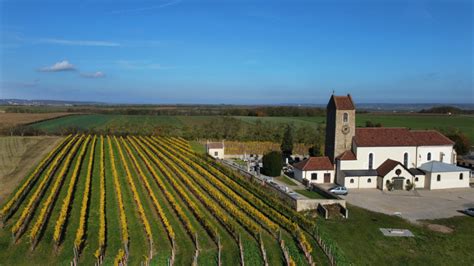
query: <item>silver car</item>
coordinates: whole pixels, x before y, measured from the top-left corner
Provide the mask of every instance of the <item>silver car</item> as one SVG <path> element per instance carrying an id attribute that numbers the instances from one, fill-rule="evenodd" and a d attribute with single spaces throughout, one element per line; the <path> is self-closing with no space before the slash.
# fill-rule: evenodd
<path id="1" fill-rule="evenodd" d="M 330 192 L 337 195 L 347 195 L 348 193 L 348 191 L 346 187 L 342 186 L 337 186 L 332 188 L 328 191 Z"/>
<path id="2" fill-rule="evenodd" d="M 474 218 L 474 208 L 468 208 L 464 210 L 464 213 L 470 216 L 473 216 Z"/>

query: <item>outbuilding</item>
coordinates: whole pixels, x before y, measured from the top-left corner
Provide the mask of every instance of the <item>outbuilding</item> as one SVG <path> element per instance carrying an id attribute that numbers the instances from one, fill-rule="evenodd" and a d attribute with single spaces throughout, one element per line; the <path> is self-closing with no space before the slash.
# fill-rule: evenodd
<path id="1" fill-rule="evenodd" d="M 331 162 L 328 157 L 311 157 L 307 159 L 293 165 L 294 169 L 294 177 L 301 182 L 309 184 L 314 183 L 334 183 L 335 174 L 334 166 Z"/>
<path id="2" fill-rule="evenodd" d="M 465 188 L 469 187 L 469 178 L 470 170 L 466 168 L 460 167 L 453 164 L 449 164 L 436 161 L 431 161 L 420 166 L 419 169 L 426 173 L 425 187 L 429 189 L 435 189 L 458 188 Z"/>
<path id="3" fill-rule="evenodd" d="M 206 147 L 207 154 L 208 154 L 212 157 L 218 159 L 224 159 L 225 152 L 224 151 L 225 149 L 224 142 L 207 142 Z"/>

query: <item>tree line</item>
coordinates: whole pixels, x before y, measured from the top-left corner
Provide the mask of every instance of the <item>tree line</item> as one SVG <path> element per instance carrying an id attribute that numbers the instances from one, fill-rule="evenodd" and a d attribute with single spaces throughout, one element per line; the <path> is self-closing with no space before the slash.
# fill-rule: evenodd
<path id="1" fill-rule="evenodd" d="M 205 115 L 214 116 L 251 116 L 255 117 L 278 116 L 290 116 L 294 117 L 313 116 L 325 116 L 325 109 L 317 107 L 311 107 L 307 106 L 303 107 L 289 106 L 240 106 L 218 105 L 175 105 L 171 106 L 84 106 L 62 107 L 55 106 L 51 107 L 35 106 L 22 106 L 6 107 L 4 112 L 11 113 L 34 113 L 57 112 L 82 113 L 108 114 L 131 115 L 168 115 L 201 116 Z"/>

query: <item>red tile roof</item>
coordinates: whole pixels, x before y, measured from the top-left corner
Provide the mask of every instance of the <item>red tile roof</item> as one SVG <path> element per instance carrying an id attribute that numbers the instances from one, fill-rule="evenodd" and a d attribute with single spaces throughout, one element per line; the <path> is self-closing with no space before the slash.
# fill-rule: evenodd
<path id="1" fill-rule="evenodd" d="M 337 157 L 336 159 L 343 160 L 355 160 L 357 159 L 355 155 L 351 150 L 348 150 L 346 151 Z"/>
<path id="2" fill-rule="evenodd" d="M 421 130 L 411 131 L 405 128 L 356 128 L 354 140 L 358 147 L 376 147 L 399 146 L 424 146 L 451 145 L 454 143 L 439 132 L 432 130 Z"/>
<path id="3" fill-rule="evenodd" d="M 357 146 L 375 147 L 380 146 L 416 146 L 416 143 L 413 139 L 411 135 L 409 130 L 405 128 L 356 128 L 356 131 L 354 139 Z"/>
<path id="4" fill-rule="evenodd" d="M 311 157 L 305 160 L 295 164 L 293 166 L 298 169 L 304 171 L 326 170 L 334 170 L 334 167 L 329 158 L 325 156 L 326 157 Z"/>
<path id="5" fill-rule="evenodd" d="M 355 106 L 353 102 L 352 98 L 349 93 L 347 96 L 338 96 L 332 95 L 332 97 L 330 101 L 333 100 L 335 105 L 336 109 L 341 110 L 355 110 Z"/>
<path id="6" fill-rule="evenodd" d="M 391 159 L 388 159 L 380 165 L 377 169 L 377 171 L 378 175 L 383 177 L 389 173 L 391 171 L 398 165 L 402 163 L 399 162 Z"/>
<path id="7" fill-rule="evenodd" d="M 207 143 L 207 148 L 210 149 L 220 149 L 224 148 L 224 147 L 223 143 L 219 142 L 215 142 L 213 143 Z"/>
<path id="8" fill-rule="evenodd" d="M 454 142 L 439 132 L 434 130 L 412 130 L 411 133 L 417 144 L 419 146 L 441 145 L 452 145 L 455 143 Z"/>

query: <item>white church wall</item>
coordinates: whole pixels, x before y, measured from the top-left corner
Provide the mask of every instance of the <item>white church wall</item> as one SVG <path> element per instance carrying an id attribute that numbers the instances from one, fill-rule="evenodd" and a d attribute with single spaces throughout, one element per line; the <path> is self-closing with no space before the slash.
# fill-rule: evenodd
<path id="1" fill-rule="evenodd" d="M 345 170 L 354 169 L 363 169 L 362 166 L 363 165 L 362 160 L 358 161 L 359 160 L 339 160 L 340 164 L 339 169 Z"/>
<path id="2" fill-rule="evenodd" d="M 418 167 L 423 164 L 430 161 L 441 161 L 441 154 L 444 154 L 442 162 L 452 164 L 454 164 L 453 147 L 454 146 L 419 146 L 418 149 L 417 167 Z M 428 160 L 428 153 L 431 153 L 431 160 Z"/>
<path id="3" fill-rule="evenodd" d="M 376 188 L 377 186 L 377 176 L 356 176 L 352 177 L 345 177 L 344 180 L 344 186 L 347 188 L 359 189 L 360 188 Z"/>
<path id="4" fill-rule="evenodd" d="M 382 187 L 383 191 L 387 189 L 386 184 L 387 180 L 393 181 L 392 180 L 392 178 L 398 176 L 396 173 L 397 170 L 400 170 L 401 172 L 399 176 L 401 177 L 403 177 L 405 178 L 404 182 L 403 189 L 405 189 L 405 187 L 408 183 L 407 182 L 408 179 L 410 182 L 410 183 L 414 182 L 414 179 L 411 173 L 406 170 L 405 168 L 400 165 L 398 165 L 383 177 Z"/>
<path id="5" fill-rule="evenodd" d="M 359 181 L 358 177 L 345 177 L 344 180 L 344 186 L 349 189 L 354 188 L 358 188 L 359 186 L 358 181 Z"/>
<path id="6" fill-rule="evenodd" d="M 448 172 L 443 172 L 439 173 L 435 172 L 431 173 L 430 180 L 430 185 L 429 189 L 439 189 L 458 188 L 462 188 L 469 187 L 469 170 L 464 171 Z M 460 173 L 464 176 L 460 179 Z M 438 174 L 440 177 L 440 181 L 438 181 Z"/>
<path id="7" fill-rule="evenodd" d="M 377 186 L 377 176 L 362 176 L 358 178 L 359 188 L 376 188 Z"/>
<path id="8" fill-rule="evenodd" d="M 425 188 L 425 182 L 426 176 L 424 175 L 415 175 L 413 183 L 415 184 L 415 188 Z"/>
<path id="9" fill-rule="evenodd" d="M 416 147 L 407 146 L 397 147 L 357 147 L 357 163 L 351 163 L 351 166 L 358 166 L 358 168 L 351 168 L 354 169 L 369 169 L 369 154 L 372 153 L 373 155 L 373 165 L 372 169 L 377 169 L 382 163 L 388 159 L 396 160 L 402 163 L 404 162 L 404 154 L 408 152 L 408 163 L 407 168 L 415 167 L 416 151 Z"/>

